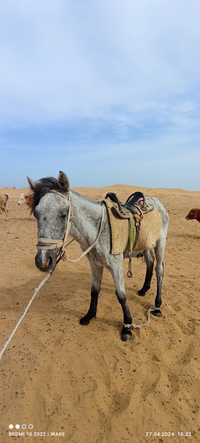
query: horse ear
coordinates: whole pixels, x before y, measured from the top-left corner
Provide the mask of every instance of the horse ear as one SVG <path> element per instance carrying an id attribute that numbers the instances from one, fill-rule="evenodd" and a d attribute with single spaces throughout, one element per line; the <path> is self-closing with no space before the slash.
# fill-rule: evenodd
<path id="1" fill-rule="evenodd" d="M 70 187 L 68 178 L 64 172 L 63 171 L 59 171 L 58 181 L 60 185 L 64 192 L 68 192 L 69 191 L 69 187 Z"/>
<path id="2" fill-rule="evenodd" d="M 32 191 L 34 191 L 35 187 L 35 182 L 32 180 L 27 176 L 27 180 Z"/>

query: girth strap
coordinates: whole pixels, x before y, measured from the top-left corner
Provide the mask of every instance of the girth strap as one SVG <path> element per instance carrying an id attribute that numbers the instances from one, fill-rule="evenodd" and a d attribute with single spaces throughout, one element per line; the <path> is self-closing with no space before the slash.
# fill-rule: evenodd
<path id="1" fill-rule="evenodd" d="M 128 278 L 132 278 L 133 277 L 132 266 L 132 254 L 135 247 L 136 246 L 139 235 L 141 221 L 142 217 L 135 216 L 133 215 L 129 220 L 129 232 L 128 251 L 129 260 L 128 265 L 128 269 L 127 274 Z"/>

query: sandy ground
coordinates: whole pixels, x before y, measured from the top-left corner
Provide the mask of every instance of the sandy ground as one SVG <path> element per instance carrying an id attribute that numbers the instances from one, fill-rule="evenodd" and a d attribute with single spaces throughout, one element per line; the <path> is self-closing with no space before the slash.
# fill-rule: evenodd
<path id="1" fill-rule="evenodd" d="M 163 442 L 200 441 L 200 420 L 199 345 L 200 307 L 199 298 L 200 276 L 200 225 L 196 222 L 188 222 L 183 219 L 190 208 L 200 206 L 200 193 L 177 190 L 157 190 L 149 189 L 147 194 L 158 196 L 169 210 L 171 220 L 167 249 L 164 297 L 167 303 L 163 308 L 163 315 L 161 319 L 152 318 L 149 327 L 143 328 L 139 338 L 135 333 L 133 340 L 127 343 L 121 342 L 119 335 L 122 316 L 115 295 L 113 283 L 109 274 L 105 271 L 97 319 L 87 327 L 79 326 L 79 319 L 88 309 L 90 285 L 90 273 L 86 258 L 77 265 L 62 262 L 36 301 L 0 363 L 0 443 L 11 442 L 8 432 L 8 424 L 34 424 L 34 432 L 65 432 L 64 437 L 20 437 L 12 439 L 23 442 L 118 443 Z M 0 343 L 3 344 L 30 298 L 33 290 L 44 276 L 36 269 L 34 262 L 36 235 L 36 224 L 26 208 L 17 206 L 16 198 L 22 191 L 9 189 L 9 216 L 0 215 L 0 286 L 1 290 L 0 307 Z M 155 275 L 150 293 L 144 298 L 138 297 L 137 290 L 143 283 L 145 267 L 142 259 L 134 259 L 134 280 L 126 279 L 128 303 L 137 321 L 145 321 L 145 304 L 154 302 Z M 81 193 L 95 199 L 103 196 L 110 188 L 80 189 Z M 114 186 L 113 190 L 123 199 L 136 189 L 129 186 Z M 172 432 L 171 437 L 145 437 L 146 432 Z M 76 245 L 71 248 L 71 255 L 77 256 L 80 248 Z M 177 432 L 192 433 L 192 437 L 180 437 Z"/>

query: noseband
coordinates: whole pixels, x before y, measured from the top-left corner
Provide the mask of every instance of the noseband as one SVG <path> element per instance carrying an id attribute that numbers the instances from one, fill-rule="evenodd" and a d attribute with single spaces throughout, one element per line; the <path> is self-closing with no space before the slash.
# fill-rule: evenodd
<path id="1" fill-rule="evenodd" d="M 73 239 L 67 242 L 70 232 L 71 226 L 71 222 L 72 206 L 69 193 L 68 194 L 67 199 L 69 203 L 69 208 L 66 225 L 65 233 L 63 239 L 54 239 L 44 238 L 40 237 L 38 240 L 37 247 L 46 250 L 50 250 L 57 249 L 57 256 L 56 265 L 61 259 L 65 259 L 69 261 L 74 263 L 79 261 L 83 257 L 89 253 L 91 249 L 95 246 L 98 241 L 101 234 L 104 220 L 104 209 L 102 205 L 102 215 L 98 232 L 97 236 L 94 242 L 76 259 L 72 259 L 67 256 L 65 250 L 67 246 L 76 239 Z M 66 200 L 66 195 L 64 195 L 58 191 L 54 190 L 51 190 L 50 193 L 54 193 L 60 196 Z"/>

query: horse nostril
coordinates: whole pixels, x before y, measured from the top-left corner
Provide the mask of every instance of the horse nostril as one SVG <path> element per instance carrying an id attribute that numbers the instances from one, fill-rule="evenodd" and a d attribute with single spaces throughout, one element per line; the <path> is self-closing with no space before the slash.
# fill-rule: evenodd
<path id="1" fill-rule="evenodd" d="M 48 259 L 48 268 L 51 268 L 53 264 L 53 261 L 51 256 L 49 256 Z"/>
<path id="2" fill-rule="evenodd" d="M 35 264 L 38 269 L 45 272 L 52 270 L 56 262 L 56 251 L 42 250 L 40 249 L 36 255 L 35 258 Z"/>

